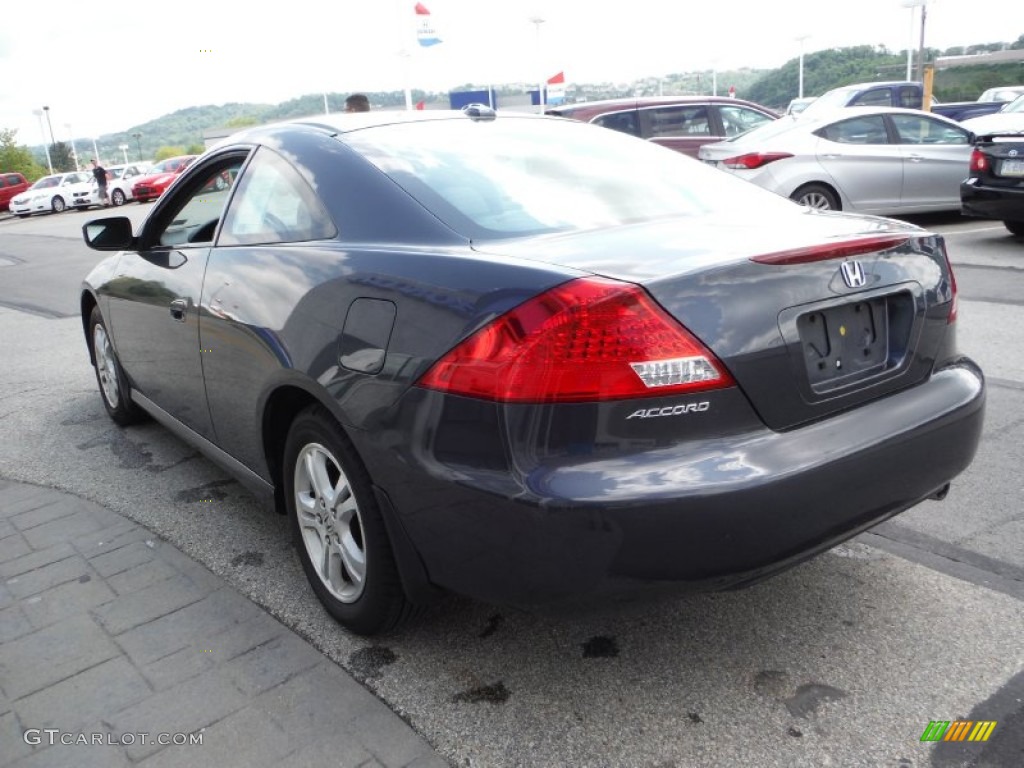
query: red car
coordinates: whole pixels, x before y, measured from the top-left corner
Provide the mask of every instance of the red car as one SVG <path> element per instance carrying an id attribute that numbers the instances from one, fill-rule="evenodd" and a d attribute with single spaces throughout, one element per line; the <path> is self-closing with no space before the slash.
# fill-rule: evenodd
<path id="1" fill-rule="evenodd" d="M 15 196 L 28 189 L 31 185 L 21 173 L 12 173 L 0 173 L 0 211 L 4 211 L 8 210 L 11 199 Z"/>
<path id="2" fill-rule="evenodd" d="M 698 150 L 702 145 L 720 141 L 742 133 L 779 117 L 777 113 L 756 103 L 737 98 L 709 96 L 675 96 L 671 97 L 628 98 L 566 104 L 549 109 L 545 113 L 597 124 L 649 140 L 696 158 Z"/>
<path id="3" fill-rule="evenodd" d="M 148 174 L 140 178 L 132 187 L 132 197 L 139 202 L 147 202 L 158 198 L 176 177 L 183 171 L 196 159 L 197 155 L 187 155 L 170 158 L 158 163 L 151 168 Z"/>

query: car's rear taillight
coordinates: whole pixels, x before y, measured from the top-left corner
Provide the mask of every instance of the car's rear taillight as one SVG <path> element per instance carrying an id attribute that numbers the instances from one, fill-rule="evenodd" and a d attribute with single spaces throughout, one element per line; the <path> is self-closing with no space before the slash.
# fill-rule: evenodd
<path id="1" fill-rule="evenodd" d="M 417 382 L 420 387 L 501 402 L 587 402 L 681 394 L 731 386 L 734 380 L 713 354 L 637 285 L 601 278 L 580 278 L 552 289 L 521 304 L 472 334 L 442 357 Z"/>
<path id="2" fill-rule="evenodd" d="M 723 166 L 733 169 L 744 169 L 751 170 L 759 168 L 769 163 L 788 158 L 793 157 L 792 153 L 776 152 L 769 152 L 765 153 L 750 153 L 725 159 L 721 161 Z"/>
<path id="3" fill-rule="evenodd" d="M 989 165 L 988 157 L 983 152 L 978 149 L 973 149 L 970 160 L 970 171 L 975 172 L 981 172 L 987 169 Z"/>

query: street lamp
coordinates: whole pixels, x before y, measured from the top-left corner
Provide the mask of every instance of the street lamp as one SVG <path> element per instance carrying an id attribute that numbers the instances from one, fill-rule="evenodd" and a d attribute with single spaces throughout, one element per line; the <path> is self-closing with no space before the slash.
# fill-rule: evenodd
<path id="1" fill-rule="evenodd" d="M 804 93 L 804 42 L 810 36 L 807 34 L 796 36 L 795 40 L 800 44 L 799 61 L 798 90 L 798 97 L 803 99 Z"/>
<path id="2" fill-rule="evenodd" d="M 92 142 L 94 153 L 93 157 L 97 162 L 98 164 L 103 165 L 98 151 L 98 149 L 95 137 L 94 139 L 93 137 Z"/>
<path id="3" fill-rule="evenodd" d="M 141 145 L 141 133 L 133 133 L 132 137 L 136 139 L 138 152 L 138 160 L 140 161 L 142 160 Z"/>
<path id="4" fill-rule="evenodd" d="M 32 111 L 37 117 L 39 121 L 41 134 L 43 135 L 44 140 L 43 144 L 50 175 L 54 173 L 48 145 L 46 143 L 45 129 L 42 120 L 43 110 L 39 109 L 36 109 Z"/>
<path id="5" fill-rule="evenodd" d="M 127 149 L 128 151 L 129 145 L 127 144 L 120 144 L 118 148 L 122 151 L 124 163 L 127 164 L 128 162 Z"/>
<path id="6" fill-rule="evenodd" d="M 43 106 L 42 108 L 46 115 L 47 123 L 49 129 L 51 141 L 51 146 L 55 146 L 56 142 L 54 136 L 52 127 L 52 123 L 50 119 L 50 114 L 48 106 Z"/>
<path id="7" fill-rule="evenodd" d="M 75 162 L 76 171 L 80 170 L 77 151 L 74 140 L 72 128 L 70 123 L 66 123 L 64 124 L 68 131 L 71 137 L 70 141 L 71 145 L 72 156 Z"/>
<path id="8" fill-rule="evenodd" d="M 538 67 L 540 68 L 541 75 L 538 84 L 539 84 L 538 95 L 539 112 L 543 115 L 545 104 L 545 89 L 546 77 L 544 73 L 543 66 L 540 29 L 545 20 L 537 15 L 528 20 L 535 25 L 536 30 L 537 46 Z"/>

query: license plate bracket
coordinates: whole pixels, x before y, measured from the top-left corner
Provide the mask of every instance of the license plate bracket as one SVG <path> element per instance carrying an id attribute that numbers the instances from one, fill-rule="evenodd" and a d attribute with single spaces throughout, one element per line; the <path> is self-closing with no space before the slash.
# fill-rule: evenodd
<path id="1" fill-rule="evenodd" d="M 887 300 L 885 296 L 860 300 L 804 313 L 796 320 L 809 382 L 814 391 L 829 390 L 855 379 L 859 379 L 884 370 L 890 358 L 890 345 Z"/>

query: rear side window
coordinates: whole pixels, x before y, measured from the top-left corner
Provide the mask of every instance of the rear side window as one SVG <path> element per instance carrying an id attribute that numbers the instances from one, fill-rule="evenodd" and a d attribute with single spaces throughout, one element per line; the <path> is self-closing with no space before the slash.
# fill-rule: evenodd
<path id="1" fill-rule="evenodd" d="M 643 135 L 646 138 L 700 136 L 708 136 L 712 134 L 709 119 L 707 105 L 688 105 L 686 106 L 666 106 L 649 108 L 642 111 L 644 127 Z"/>
<path id="2" fill-rule="evenodd" d="M 7 185 L 8 184 L 12 186 L 25 182 L 23 177 L 17 174 L 10 174 L 6 176 Z"/>
<path id="3" fill-rule="evenodd" d="M 884 118 L 878 115 L 848 119 L 828 125 L 814 132 L 825 139 L 839 143 L 854 144 L 888 144 L 888 138 Z"/>
<path id="4" fill-rule="evenodd" d="M 313 189 L 283 157 L 263 146 L 258 151 L 242 176 L 225 218 L 225 222 L 218 242 L 218 246 L 298 242 L 323 239 L 334 237 L 337 231 Z"/>
<path id="5" fill-rule="evenodd" d="M 629 110 L 600 116 L 590 121 L 597 125 L 638 137 L 641 135 L 640 132 L 638 116 L 636 110 Z"/>

